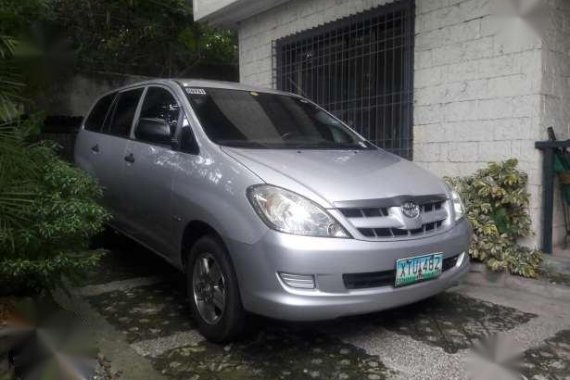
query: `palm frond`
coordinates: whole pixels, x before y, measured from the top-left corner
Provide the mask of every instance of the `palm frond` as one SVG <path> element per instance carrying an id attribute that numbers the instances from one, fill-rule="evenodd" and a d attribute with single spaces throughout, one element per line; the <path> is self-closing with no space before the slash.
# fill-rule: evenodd
<path id="1" fill-rule="evenodd" d="M 15 39 L 8 36 L 4 36 L 0 35 L 0 122 L 3 122 L 15 119 L 20 113 L 20 106 L 25 100 L 21 95 L 24 85 L 24 79 L 17 62 L 13 59 L 18 44 Z"/>
<path id="2" fill-rule="evenodd" d="M 38 149 L 29 147 L 26 141 L 26 132 L 29 128 L 26 121 L 0 124 L 0 234 L 6 238 L 10 237 L 10 231 L 15 227 L 25 224 L 29 219 L 33 200 L 37 196 L 33 183 L 34 178 L 37 178 L 41 155 L 35 153 Z"/>
<path id="3" fill-rule="evenodd" d="M 18 44 L 18 40 L 15 38 L 11 36 L 5 35 L 0 35 L 0 58 L 2 59 L 6 59 L 12 57 L 16 49 Z"/>

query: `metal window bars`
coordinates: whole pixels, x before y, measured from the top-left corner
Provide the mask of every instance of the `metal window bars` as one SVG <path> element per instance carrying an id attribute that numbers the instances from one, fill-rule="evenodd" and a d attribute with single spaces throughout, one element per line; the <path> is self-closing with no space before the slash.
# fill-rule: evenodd
<path id="1" fill-rule="evenodd" d="M 309 98 L 325 108 L 350 125 L 366 138 L 383 148 L 408 159 L 412 159 L 413 75 L 414 16 L 414 0 L 401 0 L 277 40 L 273 45 L 273 82 L 275 88 L 300 94 Z"/>

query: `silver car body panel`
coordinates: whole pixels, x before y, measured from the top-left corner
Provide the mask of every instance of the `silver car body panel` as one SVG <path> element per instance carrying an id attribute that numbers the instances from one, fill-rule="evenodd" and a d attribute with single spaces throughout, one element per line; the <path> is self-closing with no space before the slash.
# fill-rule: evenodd
<path id="1" fill-rule="evenodd" d="M 464 253 L 471 229 L 465 220 L 444 234 L 419 240 L 400 241 L 396 244 L 381 242 L 371 242 L 346 239 L 328 239 L 287 235 L 270 230 L 258 243 L 251 245 L 229 240 L 229 245 L 239 278 L 244 305 L 248 310 L 272 317 L 290 320 L 318 320 L 371 312 L 396 307 L 429 297 L 457 284 L 469 269 L 468 257 L 461 265 L 443 273 L 439 279 L 400 288 L 389 286 L 355 290 L 347 290 L 343 283 L 343 274 L 378 272 L 394 269 L 397 259 L 441 252 L 447 258 Z M 315 275 L 319 288 L 314 290 L 301 290 L 289 288 L 279 281 L 276 272 Z M 255 273 L 251 268 L 251 255 L 255 255 Z"/>
<path id="2" fill-rule="evenodd" d="M 197 154 L 183 153 L 169 148 L 135 141 L 133 129 L 127 139 L 81 129 L 76 142 L 75 162 L 98 180 L 104 188 L 105 202 L 115 217 L 113 226 L 155 251 L 178 268 L 183 269 L 183 235 L 193 223 L 206 224 L 216 231 L 226 244 L 237 274 L 244 308 L 255 313 L 290 320 L 316 320 L 369 312 L 398 306 L 431 296 L 455 284 L 466 273 L 469 263 L 467 255 L 457 267 L 450 268 L 438 279 L 401 288 L 387 286 L 350 290 L 342 283 L 344 274 L 391 271 L 397 259 L 440 252 L 446 258 L 455 257 L 467 251 L 470 238 L 470 227 L 464 219 L 454 223 L 449 190 L 441 180 L 412 163 L 382 150 L 364 151 L 338 150 L 270 150 L 221 147 L 208 139 L 185 95 L 183 87 L 225 88 L 284 94 L 279 91 L 223 82 L 181 79 L 148 81 L 123 88 L 158 86 L 168 89 L 177 99 L 183 112 L 183 123 L 190 126 L 199 150 Z M 327 209 L 354 238 L 321 238 L 290 235 L 272 230 L 262 221 L 246 198 L 248 187 L 264 183 L 275 185 L 297 193 Z M 396 214 L 366 219 L 350 218 L 343 213 L 342 207 L 382 206 L 383 202 L 396 202 L 404 198 L 424 199 L 435 195 L 443 198 L 441 209 L 433 210 L 446 218 L 437 233 L 397 237 L 385 240 L 365 236 L 360 232 L 367 226 L 378 228 L 398 221 Z M 317 289 L 303 290 L 290 288 L 278 277 L 280 272 L 315 276 Z M 123 157 L 132 153 L 136 160 L 128 164 Z M 99 144 L 98 154 L 90 149 Z"/>
<path id="3" fill-rule="evenodd" d="M 334 202 L 383 198 L 389 198 L 402 195 L 416 196 L 446 193 L 446 189 L 442 182 L 433 175 L 410 162 L 382 150 L 363 151 L 329 150 L 296 150 L 240 149 L 223 147 L 224 151 L 258 173 L 266 182 L 280 185 L 280 182 L 291 181 L 299 182 L 303 187 L 320 196 L 324 202 L 319 201 L 323 207 L 334 208 Z"/>

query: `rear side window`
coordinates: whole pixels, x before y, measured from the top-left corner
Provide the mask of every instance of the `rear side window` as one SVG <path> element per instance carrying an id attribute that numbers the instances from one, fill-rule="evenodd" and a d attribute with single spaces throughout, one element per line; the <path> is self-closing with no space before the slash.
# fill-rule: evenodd
<path id="1" fill-rule="evenodd" d="M 141 88 L 120 93 L 113 113 L 112 119 L 108 127 L 106 127 L 106 131 L 111 134 L 118 136 L 125 137 L 129 136 L 130 131 L 134 117 L 143 89 Z"/>
<path id="2" fill-rule="evenodd" d="M 96 103 L 91 112 L 87 118 L 85 122 L 85 129 L 92 131 L 101 131 L 105 118 L 112 103 L 117 93 L 113 93 L 103 97 Z"/>

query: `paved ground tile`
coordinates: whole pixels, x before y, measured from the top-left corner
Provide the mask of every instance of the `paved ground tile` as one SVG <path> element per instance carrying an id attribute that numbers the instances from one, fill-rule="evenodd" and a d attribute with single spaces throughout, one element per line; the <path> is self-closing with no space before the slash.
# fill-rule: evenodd
<path id="1" fill-rule="evenodd" d="M 91 305 L 113 325 L 119 330 L 126 334 L 127 341 L 131 343 L 137 341 L 146 340 L 166 336 L 182 331 L 187 331 L 195 327 L 190 317 L 189 306 L 185 300 L 185 296 L 178 285 L 173 283 L 164 283 L 146 286 L 120 291 L 116 291 L 92 297 L 87 298 Z"/>
<path id="2" fill-rule="evenodd" d="M 171 350 L 158 357 L 153 359 L 153 365 L 164 374 L 173 378 L 182 379 L 204 380 L 287 379 L 295 380 L 306 379 L 346 380 L 355 379 L 381 380 L 389 377 L 390 373 L 376 356 L 368 355 L 364 350 L 330 337 L 318 333 L 313 329 L 292 330 L 288 328 L 274 326 L 263 329 L 252 337 L 243 342 L 225 346 L 217 345 L 204 341 L 196 345 L 183 347 Z"/>
<path id="3" fill-rule="evenodd" d="M 553 337 L 547 340 L 540 346 L 527 351 L 524 356 L 524 368 L 523 372 L 526 377 L 531 380 L 570 380 L 570 330 L 565 330 L 558 333 Z"/>
<path id="4" fill-rule="evenodd" d="M 452 353 L 471 347 L 474 342 L 484 337 L 512 329 L 531 320 L 535 315 L 521 312 L 515 309 L 477 300 L 455 293 L 448 292 L 419 303 L 378 314 L 374 322 L 389 330 L 409 336 L 415 340 L 431 345 L 443 348 L 445 352 Z"/>

